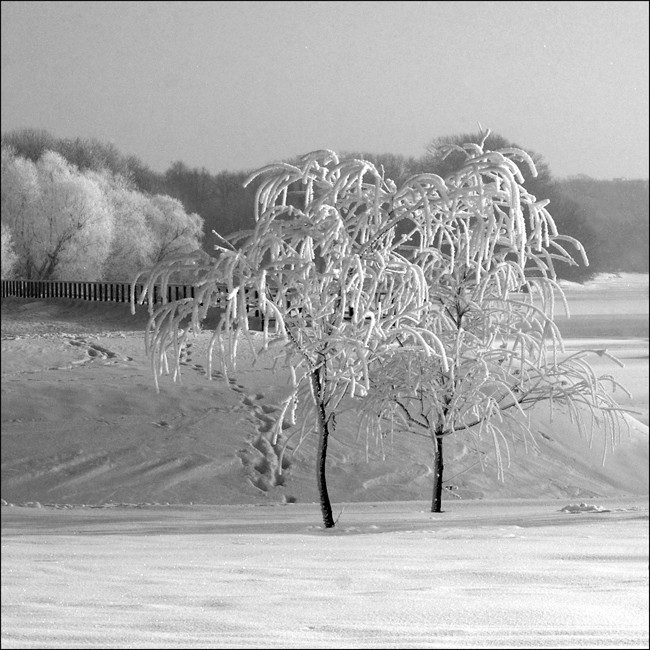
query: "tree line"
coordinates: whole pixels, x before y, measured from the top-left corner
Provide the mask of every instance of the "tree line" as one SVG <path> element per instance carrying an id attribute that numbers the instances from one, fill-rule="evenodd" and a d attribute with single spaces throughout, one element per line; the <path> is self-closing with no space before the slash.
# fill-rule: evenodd
<path id="1" fill-rule="evenodd" d="M 2 226 L 3 260 L 13 261 L 13 274 L 30 279 L 79 277 L 78 273 L 93 274 L 83 279 L 123 280 L 168 254 L 201 248 L 208 255 L 214 255 L 216 240 L 213 231 L 226 235 L 253 227 L 256 184 L 243 185 L 252 170 L 224 171 L 215 174 L 177 160 L 163 174 L 152 170 L 136 156 L 122 154 L 113 144 L 86 138 L 56 138 L 44 130 L 26 129 L 2 134 L 3 162 Z M 513 147 L 525 149 L 535 162 L 537 176 L 524 172 L 527 191 L 549 200 L 553 217 L 561 231 L 582 241 L 589 259 L 589 266 L 558 265 L 557 277 L 582 282 L 600 271 L 648 271 L 648 181 L 600 181 L 585 177 L 557 180 L 542 156 L 497 134 L 490 134 L 485 146 L 494 149 Z M 21 159 L 41 168 L 54 165 L 51 154 L 43 163 L 46 152 L 58 153 L 61 175 L 66 164 L 68 174 L 77 173 L 77 198 L 68 197 L 64 214 L 71 214 L 76 200 L 81 206 L 79 192 L 98 183 L 106 205 L 97 212 L 112 215 L 110 229 L 98 215 L 97 233 L 65 241 L 51 239 L 49 225 L 41 210 L 55 199 L 41 196 L 40 203 L 34 199 L 35 188 L 31 181 L 18 182 L 21 173 L 33 176 Z M 482 141 L 482 133 L 466 133 L 433 139 L 421 157 L 349 151 L 340 155 L 370 161 L 398 184 L 419 173 L 435 173 L 444 178 L 463 163 L 461 155 L 440 156 L 440 145 Z M 96 248 L 90 264 L 73 264 L 69 258 Z M 41 211 L 41 217 L 26 229 L 23 211 L 28 209 Z M 26 249 L 26 240 L 41 251 L 39 255 Z M 5 196 L 5 159 L 10 180 Z M 31 187 L 31 198 L 19 197 Z M 81 231 L 78 221 L 68 225 Z M 38 176 L 44 184 L 45 172 Z M 8 272 L 3 261 L 3 277 Z M 93 202 L 87 196 L 83 205 Z M 159 232 L 166 223 L 166 233 Z"/>
<path id="2" fill-rule="evenodd" d="M 592 247 L 594 257 L 601 259 L 606 266 L 603 270 L 616 272 L 621 271 L 645 273 L 649 272 L 649 183 L 648 179 L 628 179 L 596 180 L 585 175 L 570 177 L 559 182 L 560 189 L 565 194 L 574 198 L 589 216 L 589 220 L 598 236 Z"/>

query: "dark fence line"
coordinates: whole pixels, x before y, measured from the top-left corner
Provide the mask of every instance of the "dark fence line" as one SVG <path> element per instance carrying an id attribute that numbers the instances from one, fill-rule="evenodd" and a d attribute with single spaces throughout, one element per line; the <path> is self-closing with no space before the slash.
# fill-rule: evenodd
<path id="1" fill-rule="evenodd" d="M 142 295 L 145 285 L 140 282 L 133 287 L 132 283 L 68 281 L 40 281 L 18 280 L 1 280 L 1 291 L 2 298 L 10 297 L 40 299 L 60 298 L 91 301 L 114 302 L 130 302 L 133 289 L 136 304 Z M 170 302 L 186 298 L 195 298 L 195 289 L 194 285 L 174 284 L 168 284 L 166 288 L 166 299 Z M 260 313 L 257 307 L 258 298 L 256 290 L 246 297 L 250 316 L 259 317 Z M 153 303 L 161 303 L 164 299 L 161 285 L 154 285 L 152 294 L 148 294 L 145 299 L 145 304 L 149 304 L 153 298 Z M 222 295 L 225 302 L 227 289 L 224 284 Z"/>
<path id="2" fill-rule="evenodd" d="M 1 280 L 1 298 L 13 297 L 20 298 L 43 299 L 58 298 L 93 301 L 130 303 L 132 291 L 134 289 L 134 299 L 137 304 L 146 286 L 142 283 L 137 283 L 134 287 L 132 283 L 106 282 L 5 280 Z M 195 297 L 195 289 L 194 285 L 174 284 L 167 284 L 166 289 L 166 298 L 168 302 Z M 249 316 L 260 318 L 261 314 L 258 305 L 258 295 L 256 290 L 247 291 L 246 300 Z M 147 295 L 144 302 L 148 304 L 152 301 L 157 304 L 163 302 L 163 294 L 161 285 L 154 285 L 153 292 Z M 215 306 L 225 306 L 225 301 L 227 294 L 227 288 L 224 284 L 221 296 Z M 353 309 L 349 307 L 346 311 L 346 319 L 351 318 Z M 220 304 L 223 299 L 224 305 Z"/>
<path id="3" fill-rule="evenodd" d="M 17 280 L 1 280 L 2 297 L 34 298 L 38 299 L 57 298 L 62 298 L 93 301 L 120 302 L 131 302 L 132 283 L 98 282 L 70 281 L 39 281 Z M 168 301 L 178 300 L 183 298 L 194 297 L 194 285 L 168 284 L 166 292 Z M 161 286 L 157 285 L 153 287 L 153 302 L 162 302 Z M 135 302 L 139 300 L 144 290 L 144 284 L 136 284 L 134 288 L 135 292 Z M 150 301 L 152 296 L 147 296 L 146 302 Z"/>

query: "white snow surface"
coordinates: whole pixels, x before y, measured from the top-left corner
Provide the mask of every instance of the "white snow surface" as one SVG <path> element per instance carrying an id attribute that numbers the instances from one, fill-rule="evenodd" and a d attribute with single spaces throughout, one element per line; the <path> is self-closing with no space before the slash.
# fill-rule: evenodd
<path id="1" fill-rule="evenodd" d="M 3 508 L 2 577 L 2 648 L 542 648 L 611 648 L 648 647 L 648 499 L 603 499 L 609 512 L 565 513 L 556 500 L 453 501 L 440 515 L 428 511 L 426 502 L 345 503 L 336 528 L 325 531 L 319 524 L 318 506 L 312 504 L 82 509 Z"/>

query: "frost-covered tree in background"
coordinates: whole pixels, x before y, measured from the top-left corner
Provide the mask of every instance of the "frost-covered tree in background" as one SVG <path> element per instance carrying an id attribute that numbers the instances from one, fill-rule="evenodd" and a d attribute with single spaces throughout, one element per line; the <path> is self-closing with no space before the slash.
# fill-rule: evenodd
<path id="1" fill-rule="evenodd" d="M 122 181 L 116 179 L 105 184 L 105 191 L 115 216 L 113 236 L 109 253 L 106 259 L 103 279 L 109 281 L 130 281 L 140 270 L 149 266 L 155 261 L 156 249 L 156 239 L 147 222 L 147 214 L 154 210 L 149 197 L 132 189 Z"/>
<path id="2" fill-rule="evenodd" d="M 18 260 L 17 256 L 14 249 L 13 238 L 9 228 L 5 223 L 1 223 L 1 248 L 0 252 L 1 270 L 1 277 L 7 279 L 13 277 L 14 269 Z"/>
<path id="3" fill-rule="evenodd" d="M 146 211 L 146 221 L 154 236 L 155 246 L 154 244 L 153 259 L 154 263 L 159 262 L 167 258 L 189 253 L 198 249 L 203 235 L 203 220 L 198 214 L 186 212 L 181 202 L 169 196 L 163 195 L 154 195 L 151 199 L 151 208 Z"/>
<path id="4" fill-rule="evenodd" d="M 26 262 L 30 255 L 29 241 L 31 234 L 31 217 L 39 192 L 39 183 L 35 165 L 30 161 L 16 155 L 11 147 L 3 146 L 1 150 L 0 197 L 1 218 L 3 230 L 11 234 L 12 246 L 17 258 L 12 267 L 16 276 L 25 278 Z M 3 279 L 5 277 L 3 267 Z"/>
<path id="5" fill-rule="evenodd" d="M 108 255 L 114 227 L 113 213 L 96 174 L 92 172 L 81 174 L 59 154 L 48 152 L 36 164 L 39 177 L 40 195 L 36 205 L 36 224 L 41 218 L 45 223 L 45 227 L 34 228 L 35 245 L 33 249 L 33 261 L 38 279 L 76 279 L 81 277 L 88 280 L 101 280 L 105 261 Z"/>
<path id="6" fill-rule="evenodd" d="M 554 321 L 556 301 L 568 308 L 555 274 L 555 262 L 577 264 L 565 247 L 568 242 L 581 254 L 583 249 L 577 240 L 558 233 L 544 200 L 539 201 L 525 189 L 519 165 L 526 165 L 528 174 L 535 174 L 534 161 L 521 150 L 485 151 L 483 142 L 475 145 L 447 146 L 440 155 L 454 154 L 458 171 L 450 174 L 428 199 L 433 221 L 438 225 L 438 239 L 433 251 L 415 246 L 411 258 L 421 265 L 431 293 L 427 325 L 443 344 L 448 367 L 413 350 L 396 346 L 374 363 L 365 408 L 400 428 L 429 437 L 434 448 L 432 512 L 440 512 L 443 480 L 443 440 L 455 432 L 466 432 L 478 439 L 487 437 L 493 441 L 499 476 L 503 480 L 502 453 L 508 454 L 507 434 L 536 442 L 529 428 L 528 410 L 541 402 L 547 402 L 551 411 L 559 406 L 566 407 L 582 432 L 586 416 L 605 433 L 604 450 L 615 443 L 624 420 L 611 392 L 620 385 L 610 376 L 597 377 L 585 359 L 589 350 L 565 355 L 561 335 Z"/>
<path id="7" fill-rule="evenodd" d="M 47 151 L 35 164 L 24 159 L 12 157 L 10 153 L 3 151 L 2 178 L 2 220 L 10 229 L 14 238 L 18 260 L 18 272 L 22 278 L 39 280 L 83 278 L 87 280 L 100 279 L 112 236 L 113 222 L 110 207 L 94 174 L 80 174 L 58 154 Z"/>
<path id="8" fill-rule="evenodd" d="M 27 280 L 69 279 L 127 281 L 139 270 L 167 257 L 200 249 L 203 232 L 203 220 L 199 215 L 186 212 L 179 200 L 165 195 L 150 195 L 134 190 L 130 181 L 107 168 L 81 170 L 69 163 L 58 153 L 46 151 L 34 162 L 16 154 L 10 146 L 2 146 L 2 187 L 1 191 L 2 223 L 11 235 L 17 259 L 14 268 L 14 275 Z"/>
<path id="9" fill-rule="evenodd" d="M 105 263 L 104 280 L 113 281 L 129 281 L 140 271 L 164 259 L 200 249 L 203 235 L 203 219 L 197 214 L 187 213 L 180 201 L 165 195 L 149 195 L 136 191 L 123 177 L 115 176 L 105 172 L 102 178 L 104 191 L 114 216 L 114 231 L 108 256 Z M 183 281 L 182 277 L 176 277 L 175 281 Z"/>

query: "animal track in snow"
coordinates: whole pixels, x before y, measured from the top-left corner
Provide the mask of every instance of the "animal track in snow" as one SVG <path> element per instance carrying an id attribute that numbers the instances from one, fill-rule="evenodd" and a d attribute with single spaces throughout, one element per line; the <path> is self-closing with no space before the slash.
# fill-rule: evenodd
<path id="1" fill-rule="evenodd" d="M 252 406 L 258 409 L 259 407 L 254 403 L 259 400 L 264 398 L 264 394 L 259 393 L 252 395 L 245 395 L 243 399 L 242 398 L 242 403 L 247 406 Z"/>
<path id="2" fill-rule="evenodd" d="M 88 362 L 94 360 L 101 360 L 115 362 L 116 360 L 129 361 L 133 361 L 132 357 L 126 356 L 120 356 L 116 353 L 96 343 L 92 343 L 82 337 L 76 337 L 67 339 L 68 344 L 74 347 L 86 352 L 87 358 L 74 362 L 76 364 Z"/>
<path id="3" fill-rule="evenodd" d="M 187 365 L 191 364 L 192 360 L 192 342 L 186 342 L 181 345 L 179 359 L 179 364 Z"/>

